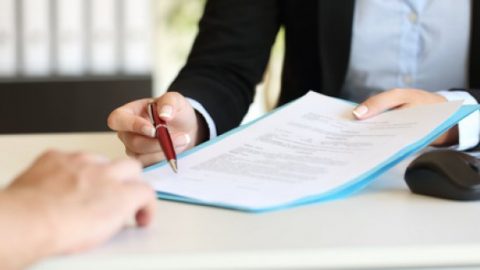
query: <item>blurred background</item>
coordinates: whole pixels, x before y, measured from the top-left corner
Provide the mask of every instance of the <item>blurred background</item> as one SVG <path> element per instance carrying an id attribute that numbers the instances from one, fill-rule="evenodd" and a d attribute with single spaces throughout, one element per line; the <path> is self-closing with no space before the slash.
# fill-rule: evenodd
<path id="1" fill-rule="evenodd" d="M 0 0 L 0 133 L 75 132 L 107 131 L 106 118 L 113 109 L 135 99 L 161 95 L 174 78 L 185 62 L 197 31 L 197 23 L 203 11 L 205 0 Z M 259 85 L 255 101 L 244 121 L 251 121 L 276 105 L 283 52 L 283 31 L 279 32 L 263 82 Z"/>

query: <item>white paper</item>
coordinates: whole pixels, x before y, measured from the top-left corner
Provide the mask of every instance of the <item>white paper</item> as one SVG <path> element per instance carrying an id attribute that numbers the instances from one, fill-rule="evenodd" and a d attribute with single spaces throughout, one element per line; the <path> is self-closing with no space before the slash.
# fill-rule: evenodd
<path id="1" fill-rule="evenodd" d="M 446 120 L 461 106 L 461 101 L 440 104 L 420 106 L 415 108 L 390 111 L 368 120 L 362 121 L 355 120 L 352 114 L 353 104 L 311 92 L 298 100 L 247 128 L 240 131 L 179 160 L 179 173 L 175 175 L 167 165 L 144 173 L 145 178 L 158 191 L 174 194 L 216 204 L 230 205 L 255 209 L 272 207 L 285 204 L 310 196 L 322 194 L 345 184 L 372 169 L 412 143 L 420 140 L 426 136 L 435 128 Z"/>

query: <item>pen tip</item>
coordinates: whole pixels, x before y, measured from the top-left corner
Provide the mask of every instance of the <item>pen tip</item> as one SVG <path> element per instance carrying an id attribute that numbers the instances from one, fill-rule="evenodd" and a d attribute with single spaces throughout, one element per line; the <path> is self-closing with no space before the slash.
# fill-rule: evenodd
<path id="1" fill-rule="evenodd" d="M 170 162 L 169 163 L 171 167 L 174 172 L 175 173 L 179 172 L 178 171 L 177 163 L 176 160 L 172 159 L 168 161 Z"/>

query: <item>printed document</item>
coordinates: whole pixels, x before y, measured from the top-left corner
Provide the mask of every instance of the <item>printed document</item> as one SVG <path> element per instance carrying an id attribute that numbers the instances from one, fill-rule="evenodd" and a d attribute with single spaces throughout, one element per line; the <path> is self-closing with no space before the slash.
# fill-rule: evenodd
<path id="1" fill-rule="evenodd" d="M 175 175 L 168 166 L 158 165 L 146 170 L 143 177 L 160 193 L 172 195 L 184 200 L 205 204 L 251 210 L 273 208 L 291 203 L 306 198 L 333 192 L 383 163 L 406 147 L 423 139 L 456 112 L 461 106 L 461 101 L 388 111 L 368 120 L 358 121 L 351 115 L 355 104 L 309 91 L 308 94 L 268 115 L 254 123 L 231 132 L 190 152 L 178 160 L 179 172 Z"/>

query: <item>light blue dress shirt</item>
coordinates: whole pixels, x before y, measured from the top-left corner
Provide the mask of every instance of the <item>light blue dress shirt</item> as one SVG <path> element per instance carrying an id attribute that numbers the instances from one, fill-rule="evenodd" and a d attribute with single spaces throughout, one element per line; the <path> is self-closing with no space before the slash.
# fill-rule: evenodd
<path id="1" fill-rule="evenodd" d="M 355 4 L 352 39 L 351 56 L 345 84 L 342 90 L 342 97 L 356 102 L 361 102 L 367 98 L 380 92 L 394 88 L 416 88 L 438 93 L 450 100 L 463 99 L 465 104 L 476 104 L 476 100 L 467 93 L 440 91 L 452 88 L 468 88 L 468 70 L 471 6 L 471 0 L 357 0 Z M 480 117 L 478 112 L 459 123 L 460 136 L 458 149 L 465 149 L 476 145 L 479 140 Z"/>
<path id="2" fill-rule="evenodd" d="M 451 88 L 467 88 L 470 29 L 471 0 L 357 0 L 355 4 L 350 60 L 345 83 L 342 92 L 342 98 L 362 103 L 368 97 L 393 88 L 416 88 L 439 93 L 449 100 L 463 99 L 465 104 L 477 104 L 476 100 L 466 92 L 450 92 L 444 91 Z M 480 114 L 476 112 L 459 123 L 460 138 L 458 149 L 464 149 L 475 146 L 479 141 Z M 216 136 L 215 124 L 204 108 L 197 102 L 191 100 L 192 106 L 205 117 L 209 127 L 211 138 Z"/>

